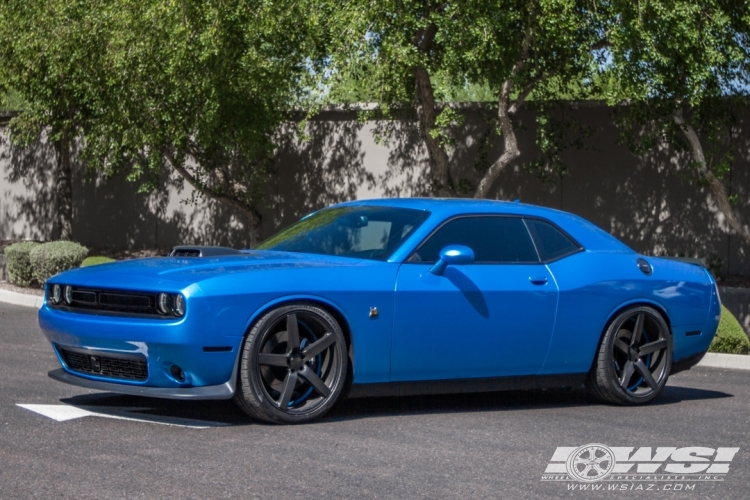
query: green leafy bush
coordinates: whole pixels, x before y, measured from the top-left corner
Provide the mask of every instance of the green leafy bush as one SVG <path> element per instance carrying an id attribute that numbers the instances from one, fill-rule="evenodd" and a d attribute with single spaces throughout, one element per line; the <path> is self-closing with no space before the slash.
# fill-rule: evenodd
<path id="1" fill-rule="evenodd" d="M 88 252 L 87 248 L 76 243 L 68 241 L 56 241 L 43 244 L 35 248 L 29 253 L 33 276 L 37 280 L 39 284 L 44 284 L 49 278 L 66 270 L 78 267 L 86 256 Z"/>
<path id="2" fill-rule="evenodd" d="M 6 268 L 9 282 L 16 285 L 25 287 L 30 285 L 34 278 L 29 254 L 35 248 L 39 246 L 39 243 L 33 242 L 19 242 L 11 245 L 5 248 L 4 252 L 6 263 Z"/>
<path id="3" fill-rule="evenodd" d="M 721 318 L 717 333 L 709 348 L 709 352 L 736 354 L 746 354 L 750 353 L 750 342 L 742 327 L 729 310 L 722 306 Z"/>
<path id="4" fill-rule="evenodd" d="M 97 265 L 106 263 L 115 262 L 116 260 L 108 257 L 102 256 L 91 256 L 84 259 L 79 267 L 85 267 Z"/>

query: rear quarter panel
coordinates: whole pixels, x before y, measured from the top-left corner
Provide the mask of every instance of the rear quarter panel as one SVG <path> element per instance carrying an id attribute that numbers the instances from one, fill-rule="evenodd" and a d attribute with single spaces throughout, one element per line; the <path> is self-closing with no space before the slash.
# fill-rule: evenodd
<path id="1" fill-rule="evenodd" d="M 647 277 L 637 268 L 636 261 L 640 256 L 633 252 L 602 252 L 584 251 L 548 265 L 557 282 L 560 292 L 557 318 L 550 348 L 541 374 L 588 372 L 592 365 L 599 342 L 609 322 L 617 312 L 631 305 L 642 304 L 654 306 L 666 314 L 674 339 L 674 361 L 707 349 L 714 334 L 713 313 L 718 306 L 715 300 L 715 287 L 705 270 L 697 266 L 643 256 L 653 267 L 653 274 Z M 701 331 L 698 335 L 686 336 L 687 332 Z"/>

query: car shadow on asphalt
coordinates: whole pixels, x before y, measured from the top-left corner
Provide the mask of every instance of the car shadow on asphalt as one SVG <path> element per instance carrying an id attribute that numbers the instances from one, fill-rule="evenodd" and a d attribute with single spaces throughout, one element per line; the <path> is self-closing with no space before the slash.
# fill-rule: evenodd
<path id="1" fill-rule="evenodd" d="M 442 395 L 391 397 L 354 399 L 341 402 L 328 414 L 327 419 L 354 419 L 378 416 L 482 411 L 510 411 L 552 407 L 559 408 L 595 405 L 605 405 L 589 395 L 583 386 L 575 388 L 567 388 L 540 390 L 512 391 Z M 659 397 L 648 405 L 669 405 L 692 400 L 706 400 L 733 397 L 733 395 L 717 391 L 693 388 L 667 386 Z"/>
<path id="2" fill-rule="evenodd" d="M 662 393 L 650 405 L 666 405 L 695 400 L 704 400 L 730 398 L 735 395 L 719 391 L 677 386 L 671 386 L 667 385 Z"/>
<path id="3" fill-rule="evenodd" d="M 385 416 L 494 411 L 511 411 L 544 408 L 569 408 L 602 404 L 590 397 L 583 387 L 541 390 L 511 391 L 457 394 L 367 398 L 342 400 L 324 417 L 325 421 L 340 421 Z M 199 422 L 232 426 L 250 425 L 256 423 L 243 413 L 231 400 L 217 401 L 185 401 L 149 398 L 108 393 L 94 393 L 62 399 L 62 403 L 101 412 L 150 419 L 156 421 L 160 419 L 187 419 L 194 423 Z M 659 397 L 648 405 L 655 406 L 670 405 L 688 401 L 707 400 L 733 397 L 733 395 L 718 391 L 678 386 L 667 386 Z"/>
<path id="4" fill-rule="evenodd" d="M 230 400 L 185 401 L 142 397 L 116 394 L 112 393 L 95 393 L 76 396 L 59 400 L 63 403 L 99 413 L 133 417 L 166 422 L 184 420 L 188 420 L 195 424 L 202 422 L 232 426 L 253 424 L 253 421 Z"/>

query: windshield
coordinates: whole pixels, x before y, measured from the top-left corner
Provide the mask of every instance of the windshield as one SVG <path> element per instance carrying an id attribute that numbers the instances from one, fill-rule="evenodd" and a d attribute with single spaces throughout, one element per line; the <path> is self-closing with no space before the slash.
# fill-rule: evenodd
<path id="1" fill-rule="evenodd" d="M 365 206 L 353 206 L 351 207 L 337 207 L 321 210 L 306 217 L 260 244 L 256 249 L 319 254 L 379 260 L 387 260 L 430 214 L 426 211 L 389 207 Z"/>

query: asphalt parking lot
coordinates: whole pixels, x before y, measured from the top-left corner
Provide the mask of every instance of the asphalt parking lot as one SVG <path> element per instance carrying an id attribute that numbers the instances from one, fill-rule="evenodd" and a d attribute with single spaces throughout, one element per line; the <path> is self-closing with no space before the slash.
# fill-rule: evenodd
<path id="1" fill-rule="evenodd" d="M 48 380 L 46 373 L 58 365 L 36 322 L 35 310 L 0 303 L 0 498 L 561 498 L 750 498 L 750 372 L 699 368 L 674 376 L 658 402 L 645 407 L 621 408 L 592 403 L 582 389 L 496 393 L 473 395 L 370 399 L 345 401 L 321 422 L 303 426 L 285 427 L 254 424 L 229 402 L 175 402 L 97 393 Z M 676 447 L 739 448 L 722 480 L 627 480 L 598 483 L 612 490 L 580 491 L 582 483 L 541 480 L 557 447 L 574 447 L 597 442 L 613 447 Z"/>

